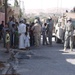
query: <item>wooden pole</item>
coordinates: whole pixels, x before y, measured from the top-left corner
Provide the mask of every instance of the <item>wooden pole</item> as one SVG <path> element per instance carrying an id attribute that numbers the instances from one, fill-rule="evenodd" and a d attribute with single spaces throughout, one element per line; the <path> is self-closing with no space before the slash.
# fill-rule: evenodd
<path id="1" fill-rule="evenodd" d="M 7 1 L 9 0 L 5 0 L 5 23 L 7 23 L 7 6 L 8 8 Z"/>

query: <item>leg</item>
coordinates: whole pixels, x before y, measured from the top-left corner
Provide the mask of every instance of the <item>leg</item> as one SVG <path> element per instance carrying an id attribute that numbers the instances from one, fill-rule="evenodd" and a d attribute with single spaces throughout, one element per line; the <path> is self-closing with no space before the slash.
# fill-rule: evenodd
<path id="1" fill-rule="evenodd" d="M 0 41 L 1 39 L 1 29 L 0 31 Z"/>
<path id="2" fill-rule="evenodd" d="M 37 47 L 37 36 L 36 35 L 34 36 L 35 44 Z"/>
<path id="3" fill-rule="evenodd" d="M 5 43 L 5 36 L 3 36 L 3 42 L 4 48 L 6 44 Z"/>
<path id="4" fill-rule="evenodd" d="M 40 32 L 38 37 L 39 39 L 38 40 L 40 46 L 41 44 L 41 35 Z"/>
<path id="5" fill-rule="evenodd" d="M 44 42 L 45 40 L 46 45 L 48 45 L 47 38 L 45 34 L 44 38 L 45 38 Z"/>
<path id="6" fill-rule="evenodd" d="M 36 34 L 35 37 L 35 45 L 38 46 L 39 46 L 39 40 L 38 36 L 40 35 Z"/>
<path id="7" fill-rule="evenodd" d="M 43 45 L 45 45 L 45 35 L 43 35 Z"/>
<path id="8" fill-rule="evenodd" d="M 68 45 L 68 36 L 65 35 L 65 39 L 64 46 L 64 51 L 65 51 Z"/>
<path id="9" fill-rule="evenodd" d="M 73 48 L 73 37 L 71 35 L 70 40 L 70 49 L 72 52 Z"/>
<path id="10" fill-rule="evenodd" d="M 48 35 L 49 44 L 52 45 L 52 32 L 50 31 L 49 30 Z"/>
<path id="11" fill-rule="evenodd" d="M 50 34 L 50 45 L 52 45 L 52 31 Z"/>
<path id="12" fill-rule="evenodd" d="M 6 49 L 7 49 L 5 53 L 9 53 L 9 43 L 10 42 L 6 43 Z"/>
<path id="13" fill-rule="evenodd" d="M 45 39 L 46 45 L 48 45 L 47 38 L 45 35 Z"/>

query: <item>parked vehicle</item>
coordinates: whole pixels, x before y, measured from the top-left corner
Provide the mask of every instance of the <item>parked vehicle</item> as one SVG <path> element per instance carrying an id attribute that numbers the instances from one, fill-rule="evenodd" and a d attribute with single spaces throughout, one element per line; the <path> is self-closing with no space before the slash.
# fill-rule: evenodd
<path id="1" fill-rule="evenodd" d="M 55 27 L 55 39 L 56 43 L 61 43 L 63 40 L 63 34 L 64 32 L 60 24 L 58 22 Z"/>
<path id="2" fill-rule="evenodd" d="M 61 16 L 58 20 L 58 22 L 55 26 L 55 39 L 56 43 L 62 43 L 64 39 L 64 31 L 63 18 Z"/>
<path id="3" fill-rule="evenodd" d="M 73 45 L 75 45 L 75 13 L 65 13 L 66 17 L 66 18 L 61 17 L 63 18 L 59 18 L 62 20 L 59 20 L 57 24 L 55 26 L 55 31 L 56 43 L 63 43 L 64 41 L 65 28 L 65 25 L 67 21 L 66 19 L 69 17 L 72 19 L 72 25 L 74 26 L 73 39 Z M 63 20 L 64 20 L 64 21 L 63 22 Z"/>

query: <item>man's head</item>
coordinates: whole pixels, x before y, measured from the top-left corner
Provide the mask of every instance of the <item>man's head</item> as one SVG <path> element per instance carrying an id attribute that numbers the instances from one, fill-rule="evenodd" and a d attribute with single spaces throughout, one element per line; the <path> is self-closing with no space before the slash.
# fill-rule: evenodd
<path id="1" fill-rule="evenodd" d="M 34 23 L 38 23 L 38 20 L 36 19 L 35 18 Z"/>
<path id="2" fill-rule="evenodd" d="M 50 20 L 52 20 L 52 18 L 50 17 L 47 18 Z"/>
<path id="3" fill-rule="evenodd" d="M 46 19 L 46 23 L 49 23 L 52 19 L 53 18 L 49 17 Z"/>
<path id="4" fill-rule="evenodd" d="M 26 19 L 24 17 L 24 22 L 26 25 Z"/>
<path id="5" fill-rule="evenodd" d="M 48 23 L 44 23 L 44 26 L 48 25 L 46 24 Z"/>
<path id="6" fill-rule="evenodd" d="M 6 33 L 9 33 L 9 30 L 6 30 Z"/>
<path id="7" fill-rule="evenodd" d="M 71 22 L 72 20 L 69 16 L 67 19 L 67 22 Z"/>
<path id="8" fill-rule="evenodd" d="M 4 24 L 4 21 L 2 21 L 2 24 Z"/>
<path id="9" fill-rule="evenodd" d="M 23 23 L 25 21 L 22 19 L 20 19 L 20 23 Z"/>

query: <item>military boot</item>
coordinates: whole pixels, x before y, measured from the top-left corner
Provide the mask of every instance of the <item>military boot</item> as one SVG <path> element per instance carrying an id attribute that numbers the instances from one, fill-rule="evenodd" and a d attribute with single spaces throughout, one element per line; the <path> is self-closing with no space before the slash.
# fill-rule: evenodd
<path id="1" fill-rule="evenodd" d="M 66 51 L 66 47 L 64 47 L 64 51 Z"/>
<path id="2" fill-rule="evenodd" d="M 70 51 L 73 51 L 72 47 L 71 49 L 70 47 Z"/>

